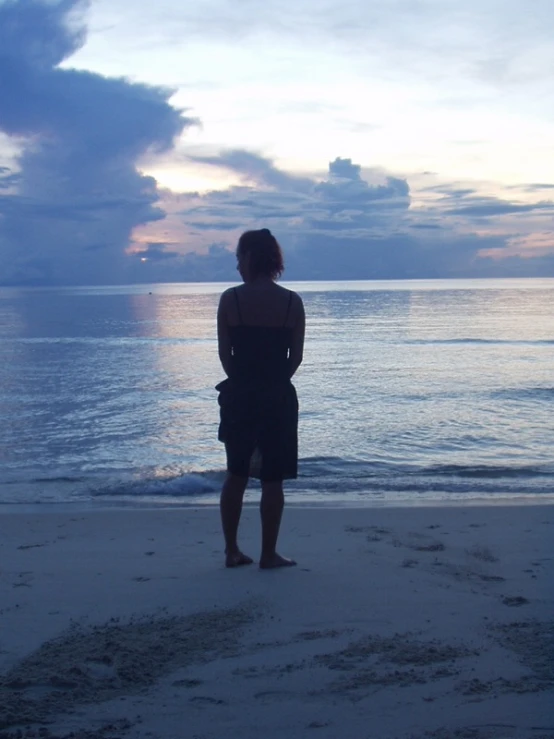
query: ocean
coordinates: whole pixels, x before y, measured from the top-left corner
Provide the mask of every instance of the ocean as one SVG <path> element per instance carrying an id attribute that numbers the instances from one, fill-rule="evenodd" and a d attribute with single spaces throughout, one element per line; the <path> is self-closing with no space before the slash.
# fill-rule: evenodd
<path id="1" fill-rule="evenodd" d="M 506 279 L 286 283 L 302 295 L 308 317 L 304 362 L 294 379 L 300 402 L 299 479 L 285 483 L 289 502 L 311 505 L 383 505 L 470 501 L 554 501 L 554 279 Z M 0 289 L 0 505 L 52 504 L 162 506 L 215 504 L 224 474 L 224 449 L 217 439 L 218 413 L 216 384 L 224 378 L 217 356 L 215 313 L 220 292 L 228 285 L 183 283 L 105 287 Z M 259 483 L 251 484 L 246 500 L 257 501 Z"/>

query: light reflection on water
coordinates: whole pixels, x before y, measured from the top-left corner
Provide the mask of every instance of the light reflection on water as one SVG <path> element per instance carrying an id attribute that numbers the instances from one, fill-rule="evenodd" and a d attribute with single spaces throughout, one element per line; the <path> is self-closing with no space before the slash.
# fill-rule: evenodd
<path id="1" fill-rule="evenodd" d="M 303 294 L 308 319 L 305 360 L 295 379 L 301 404 L 300 445 L 300 479 L 289 487 L 297 497 L 356 499 L 368 493 L 382 498 L 404 489 L 470 494 L 462 471 L 478 469 L 471 482 L 492 494 L 513 490 L 545 493 L 550 484 L 554 433 L 550 418 L 554 392 L 554 280 L 364 282 L 360 283 L 299 283 L 290 286 Z M 223 377 L 217 358 L 215 313 L 222 284 L 176 285 L 0 291 L 0 500 L 65 499 L 95 492 L 138 498 L 207 500 L 219 485 L 225 456 L 217 438 L 218 409 L 214 387 Z M 523 478 L 489 475 L 491 468 L 510 471 L 515 467 L 523 469 Z M 531 482 L 524 470 L 541 469 Z"/>

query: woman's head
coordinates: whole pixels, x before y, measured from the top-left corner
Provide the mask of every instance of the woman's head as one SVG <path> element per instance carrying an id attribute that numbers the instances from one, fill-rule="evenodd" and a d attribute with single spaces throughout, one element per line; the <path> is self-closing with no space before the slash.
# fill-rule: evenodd
<path id="1" fill-rule="evenodd" d="M 240 236 L 237 248 L 238 269 L 243 279 L 254 279 L 258 277 L 267 277 L 276 280 L 284 270 L 284 265 L 282 251 L 277 241 L 268 229 L 246 231 Z"/>

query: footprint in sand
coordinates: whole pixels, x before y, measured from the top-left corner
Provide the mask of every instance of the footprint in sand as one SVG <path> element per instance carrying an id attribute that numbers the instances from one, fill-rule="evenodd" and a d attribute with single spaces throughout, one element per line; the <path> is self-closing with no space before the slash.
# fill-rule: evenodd
<path id="1" fill-rule="evenodd" d="M 361 526 L 347 525 L 344 530 L 348 533 L 370 533 L 374 535 L 382 535 L 389 534 L 392 532 L 388 529 L 377 526 Z"/>
<path id="2" fill-rule="evenodd" d="M 194 703 L 198 705 L 204 705 L 208 706 L 217 705 L 225 705 L 228 703 L 222 699 L 218 699 L 207 696 L 195 696 L 197 697 L 190 698 L 188 702 Z"/>
<path id="3" fill-rule="evenodd" d="M 382 541 L 382 536 L 380 536 L 376 533 L 371 533 L 367 535 L 366 540 L 369 542 L 378 542 Z"/>
<path id="4" fill-rule="evenodd" d="M 524 597 L 520 596 L 515 596 L 513 597 L 507 596 L 502 598 L 502 603 L 507 606 L 516 607 L 524 605 L 529 603 L 529 600 Z"/>
<path id="5" fill-rule="evenodd" d="M 404 568 L 411 568 L 417 565 L 418 564 L 418 560 L 412 559 L 404 559 L 401 565 Z"/>
<path id="6" fill-rule="evenodd" d="M 476 545 L 468 549 L 466 549 L 466 553 L 471 556 L 481 561 L 486 562 L 497 562 L 498 558 L 494 555 L 488 547 Z"/>
<path id="7" fill-rule="evenodd" d="M 483 582 L 505 582 L 505 578 L 501 576 L 480 574 L 479 577 Z"/>
<path id="8" fill-rule="evenodd" d="M 260 700 L 265 700 L 269 699 L 278 700 L 285 697 L 292 697 L 296 695 L 294 692 L 285 690 L 267 690 L 269 691 L 264 691 L 254 694 L 254 698 Z"/>
<path id="9" fill-rule="evenodd" d="M 409 532 L 406 539 L 404 541 L 397 539 L 393 540 L 393 545 L 399 547 L 403 546 L 418 552 L 433 552 L 444 551 L 446 547 L 441 541 L 423 534 L 415 532 Z"/>
<path id="10" fill-rule="evenodd" d="M 326 630 L 314 630 L 310 631 L 300 632 L 294 637 L 293 641 L 312 641 L 316 640 L 325 639 L 335 638 L 341 635 L 343 632 L 336 629 L 328 629 Z"/>
<path id="11" fill-rule="evenodd" d="M 428 535 L 417 532 L 409 532 L 401 539 L 395 536 L 391 540 L 392 546 L 408 548 L 418 552 L 435 552 L 444 551 L 446 548 L 443 542 Z M 383 527 L 375 526 L 347 526 L 344 530 L 350 533 L 366 533 L 368 542 L 379 542 L 385 536 L 394 534 L 391 530 Z M 427 527 L 431 529 L 441 527 L 437 524 L 433 524 Z"/>
<path id="12" fill-rule="evenodd" d="M 236 668 L 231 672 L 235 676 L 240 676 L 246 678 L 256 678 L 261 670 L 257 667 L 251 666 L 253 667 Z"/>
<path id="13" fill-rule="evenodd" d="M 18 581 L 12 583 L 12 588 L 23 587 L 30 587 L 33 579 L 33 571 L 25 571 L 18 574 Z"/>

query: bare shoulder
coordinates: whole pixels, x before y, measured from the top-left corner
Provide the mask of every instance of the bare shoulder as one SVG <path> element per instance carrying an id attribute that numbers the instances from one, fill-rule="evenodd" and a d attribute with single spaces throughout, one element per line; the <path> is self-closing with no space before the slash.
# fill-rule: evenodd
<path id="1" fill-rule="evenodd" d="M 299 294 L 292 290 L 288 290 L 291 294 L 291 309 L 298 315 L 303 314 L 304 310 L 303 300 Z"/>
<path id="2" fill-rule="evenodd" d="M 298 305 L 303 304 L 302 298 L 301 298 L 300 294 L 292 290 L 289 291 L 292 293 L 292 300 L 294 300 Z"/>
<path id="3" fill-rule="evenodd" d="M 222 292 L 219 299 L 218 310 L 218 315 L 220 319 L 228 313 L 230 302 L 232 298 L 232 292 L 234 288 L 229 288 Z"/>
<path id="4" fill-rule="evenodd" d="M 225 305 L 231 298 L 233 293 L 236 288 L 234 287 L 230 287 L 225 290 L 221 293 L 219 301 L 220 305 Z"/>

